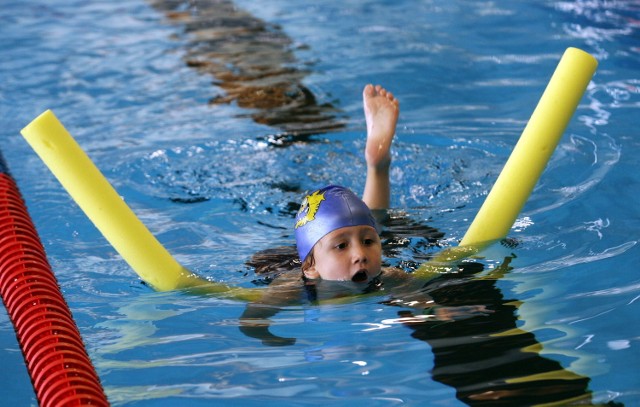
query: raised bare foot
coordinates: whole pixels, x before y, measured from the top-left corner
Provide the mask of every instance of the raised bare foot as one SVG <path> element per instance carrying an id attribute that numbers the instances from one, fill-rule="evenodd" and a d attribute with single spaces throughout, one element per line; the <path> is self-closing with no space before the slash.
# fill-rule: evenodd
<path id="1" fill-rule="evenodd" d="M 396 125 L 399 113 L 399 102 L 394 97 L 392 93 L 383 88 L 379 85 L 374 86 L 368 83 L 363 90 L 363 102 L 367 128 L 367 142 L 365 152 L 365 158 L 368 166 L 380 169 L 389 166 L 391 161 L 390 150 L 391 143 L 396 129 Z"/>

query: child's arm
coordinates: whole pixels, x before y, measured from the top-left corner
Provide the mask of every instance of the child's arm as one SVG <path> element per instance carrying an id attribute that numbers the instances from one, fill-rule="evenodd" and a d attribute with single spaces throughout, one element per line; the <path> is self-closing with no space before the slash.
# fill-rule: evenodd
<path id="1" fill-rule="evenodd" d="M 373 210 L 378 209 L 385 209 L 389 208 L 390 202 L 390 191 L 389 166 L 383 169 L 373 168 L 368 165 L 365 186 L 363 196 L 363 200 L 369 208 Z"/>
<path id="2" fill-rule="evenodd" d="M 385 209 L 389 207 L 390 201 L 390 189 L 389 170 L 391 161 L 390 148 L 395 133 L 399 110 L 399 102 L 394 96 L 379 85 L 374 86 L 370 84 L 365 86 L 363 93 L 363 104 L 367 127 L 367 140 L 365 154 L 367 169 L 365 188 L 363 194 L 363 200 L 370 209 Z"/>

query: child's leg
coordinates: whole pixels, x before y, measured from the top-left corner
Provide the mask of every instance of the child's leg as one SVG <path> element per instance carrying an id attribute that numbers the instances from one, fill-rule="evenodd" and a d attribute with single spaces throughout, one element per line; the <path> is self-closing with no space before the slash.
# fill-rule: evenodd
<path id="1" fill-rule="evenodd" d="M 390 149 L 392 140 L 395 133 L 399 110 L 399 102 L 394 96 L 379 85 L 375 86 L 368 84 L 363 90 L 363 102 L 367 128 L 367 142 L 365 152 L 365 157 L 367 165 L 367 172 L 363 200 L 371 209 L 384 209 L 389 207 L 390 197 L 389 169 L 391 161 Z"/>

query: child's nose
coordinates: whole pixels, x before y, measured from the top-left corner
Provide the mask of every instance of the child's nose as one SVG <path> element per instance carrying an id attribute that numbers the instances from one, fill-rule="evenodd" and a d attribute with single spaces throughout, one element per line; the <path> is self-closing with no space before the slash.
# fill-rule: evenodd
<path id="1" fill-rule="evenodd" d="M 367 259 L 366 251 L 364 247 L 361 245 L 354 245 L 353 248 L 353 258 L 354 262 L 357 262 L 366 263 Z"/>

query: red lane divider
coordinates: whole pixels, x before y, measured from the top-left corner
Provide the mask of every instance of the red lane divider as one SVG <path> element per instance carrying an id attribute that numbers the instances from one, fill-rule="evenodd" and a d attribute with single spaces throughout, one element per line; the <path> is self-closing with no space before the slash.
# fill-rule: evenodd
<path id="1" fill-rule="evenodd" d="M 61 293 L 44 251 L 43 247 L 15 182 L 4 170 L 5 165 L 0 155 L 0 294 L 16 332 L 38 401 L 42 407 L 76 406 L 110 406 L 98 377 L 87 353 L 72 315 Z"/>

